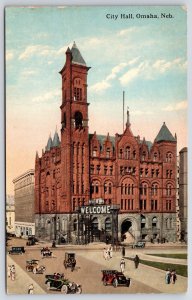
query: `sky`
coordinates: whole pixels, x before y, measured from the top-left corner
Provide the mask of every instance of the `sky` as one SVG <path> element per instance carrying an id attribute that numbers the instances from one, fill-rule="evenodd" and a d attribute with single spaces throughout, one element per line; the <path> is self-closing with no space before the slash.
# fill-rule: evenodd
<path id="1" fill-rule="evenodd" d="M 65 54 L 67 47 L 71 47 L 74 41 L 79 49 L 86 63 L 90 68 L 88 78 L 89 126 L 89 133 L 108 134 L 112 136 L 116 133 L 121 134 L 123 129 L 123 91 L 125 91 L 125 107 L 129 107 L 132 132 L 135 136 L 140 135 L 140 137 L 153 142 L 164 121 L 172 134 L 177 134 L 178 146 L 178 152 L 187 145 L 187 51 L 186 8 L 182 6 L 146 6 L 96 7 L 10 7 L 6 9 L 6 29 L 5 34 L 6 56 L 6 189 L 8 194 L 13 194 L 13 179 L 28 170 L 34 168 L 36 150 L 41 157 L 42 149 L 46 146 L 49 135 L 53 137 L 56 127 L 60 135 L 61 77 L 59 73 L 65 62 Z M 133 14 L 133 19 L 127 19 L 121 18 L 121 14 Z M 150 14 L 160 18 L 142 18 Z M 173 17 L 161 18 L 161 13 Z M 115 20 L 114 15 L 119 16 Z"/>

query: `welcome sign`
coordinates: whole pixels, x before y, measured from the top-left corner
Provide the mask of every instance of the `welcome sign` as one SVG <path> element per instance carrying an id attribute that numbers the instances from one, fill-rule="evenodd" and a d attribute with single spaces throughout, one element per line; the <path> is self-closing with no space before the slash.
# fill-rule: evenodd
<path id="1" fill-rule="evenodd" d="M 104 205 L 100 206 L 85 206 L 81 207 L 81 214 L 110 214 L 111 212 L 111 206 L 109 205 Z"/>

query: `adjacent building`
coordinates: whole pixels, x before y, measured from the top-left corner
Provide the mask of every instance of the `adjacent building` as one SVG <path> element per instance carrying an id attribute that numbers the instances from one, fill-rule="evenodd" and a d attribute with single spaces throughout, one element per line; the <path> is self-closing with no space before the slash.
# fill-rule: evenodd
<path id="1" fill-rule="evenodd" d="M 15 203 L 15 235 L 18 237 L 23 237 L 25 238 L 30 235 L 35 235 L 34 213 L 34 171 L 35 170 L 31 169 L 21 175 L 17 177 L 13 180 L 14 185 Z"/>
<path id="2" fill-rule="evenodd" d="M 187 214 L 188 208 L 188 161 L 188 157 L 187 159 L 188 152 L 187 147 L 185 147 L 179 152 L 180 164 L 179 162 L 180 167 L 179 178 L 179 215 L 181 227 L 181 241 L 187 242 L 188 231 L 187 226 L 188 226 L 187 222 L 188 212 Z"/>
<path id="3" fill-rule="evenodd" d="M 127 110 L 127 119 L 124 131 L 113 136 L 94 133 L 89 133 L 89 127 L 87 89 L 87 78 L 89 69 L 78 48 L 74 42 L 73 48 L 66 50 L 66 60 L 65 64 L 60 72 L 62 80 L 62 96 L 60 109 L 61 113 L 61 139 L 56 131 L 53 138 L 49 137 L 47 145 L 40 156 L 36 153 L 35 168 L 35 212 L 36 234 L 40 237 L 49 240 L 63 238 L 70 242 L 80 242 L 113 239 L 116 230 L 118 240 L 131 241 L 142 240 L 176 241 L 176 204 L 177 158 L 176 154 L 177 140 L 172 134 L 164 122 L 153 142 L 142 139 L 132 133 L 129 112 Z"/>
<path id="4" fill-rule="evenodd" d="M 15 234 L 15 211 L 14 196 L 12 195 L 7 195 L 6 198 L 6 232 L 10 234 Z"/>

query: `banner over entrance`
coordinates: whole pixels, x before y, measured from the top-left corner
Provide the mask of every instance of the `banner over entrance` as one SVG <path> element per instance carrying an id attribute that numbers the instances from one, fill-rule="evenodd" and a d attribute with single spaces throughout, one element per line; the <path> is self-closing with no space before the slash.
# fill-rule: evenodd
<path id="1" fill-rule="evenodd" d="M 102 205 L 100 206 L 84 206 L 80 208 L 81 215 L 82 214 L 110 214 L 111 212 L 111 206 L 109 205 Z"/>

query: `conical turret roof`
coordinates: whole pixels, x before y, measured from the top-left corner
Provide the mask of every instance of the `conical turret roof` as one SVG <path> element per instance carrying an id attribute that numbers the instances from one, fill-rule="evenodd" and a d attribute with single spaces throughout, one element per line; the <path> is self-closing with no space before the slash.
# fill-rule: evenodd
<path id="1" fill-rule="evenodd" d="M 155 137 L 155 142 L 168 141 L 173 142 L 177 141 L 176 140 L 171 133 L 164 122 L 156 138 Z"/>
<path id="2" fill-rule="evenodd" d="M 60 145 L 60 141 L 59 136 L 56 130 L 55 132 L 52 145 L 54 147 L 58 147 Z"/>
<path id="3" fill-rule="evenodd" d="M 47 146 L 45 148 L 46 151 L 50 151 L 50 150 L 53 145 L 52 139 L 50 134 L 47 144 Z"/>
<path id="4" fill-rule="evenodd" d="M 81 65 L 86 66 L 86 63 L 81 54 L 75 43 L 75 41 L 71 49 L 72 55 L 72 63 L 78 64 Z"/>

